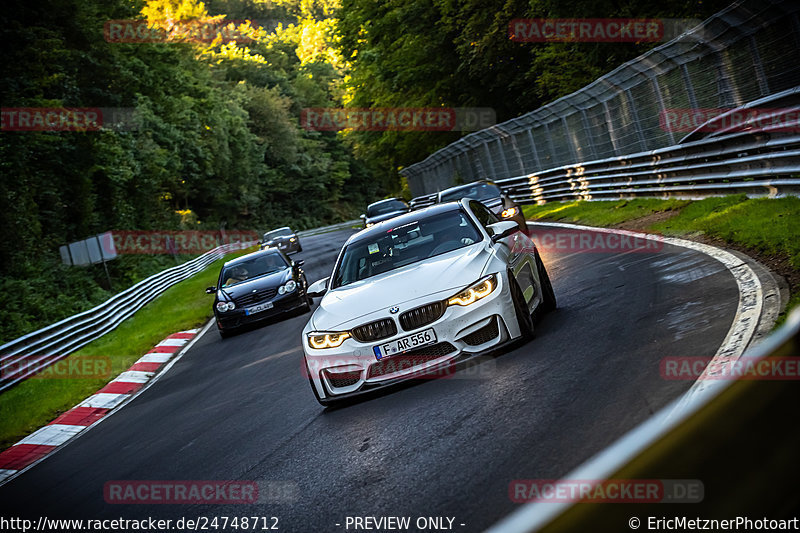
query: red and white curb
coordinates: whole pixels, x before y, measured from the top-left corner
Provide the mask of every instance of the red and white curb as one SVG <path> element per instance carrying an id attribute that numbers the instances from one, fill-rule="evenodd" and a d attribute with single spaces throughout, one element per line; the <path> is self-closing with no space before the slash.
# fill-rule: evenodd
<path id="1" fill-rule="evenodd" d="M 96 393 L 43 427 L 18 442 L 0 454 L 0 483 L 41 459 L 80 433 L 97 423 L 114 409 L 129 399 L 136 393 L 177 353 L 199 333 L 201 329 L 192 329 L 170 335 L 144 355 L 126 371 L 122 373 Z"/>

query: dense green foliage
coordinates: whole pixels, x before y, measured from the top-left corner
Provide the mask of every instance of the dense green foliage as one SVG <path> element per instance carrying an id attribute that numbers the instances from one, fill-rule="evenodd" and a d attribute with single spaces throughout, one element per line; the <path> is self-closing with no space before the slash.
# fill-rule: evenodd
<path id="1" fill-rule="evenodd" d="M 729 0 L 577 0 L 566 2 L 555 0 L 430 0 L 378 2 L 371 0 L 343 0 L 337 27 L 343 56 L 353 67 L 348 86 L 353 107 L 429 106 L 494 108 L 499 122 L 518 116 L 577 90 L 625 62 L 638 56 L 659 43 L 595 43 L 573 42 L 521 43 L 508 39 L 508 24 L 516 18 L 683 18 L 704 19 L 730 4 Z M 457 138 L 459 133 L 381 133 L 359 132 L 351 136 L 358 152 L 377 168 L 396 170 L 418 161 Z"/>
<path id="2" fill-rule="evenodd" d="M 203 5 L 193 0 L 153 0 L 147 3 L 127 0 L 11 0 L 5 3 L 0 19 L 3 41 L 12 46 L 1 55 L 0 99 L 5 107 L 135 108 L 139 128 L 128 131 L 42 132 L 0 132 L 0 159 L 3 193 L 0 197 L 0 218 L 6 238 L 0 242 L 0 296 L 4 300 L 0 337 L 5 340 L 103 301 L 110 295 L 101 267 L 69 268 L 60 265 L 58 246 L 108 230 L 141 229 L 264 229 L 285 224 L 301 229 L 358 216 L 364 204 L 384 194 L 337 134 L 302 131 L 297 121 L 302 107 L 340 105 L 335 84 L 343 76 L 324 55 L 302 58 L 297 52 L 305 36 L 288 28 L 255 36 L 258 40 L 247 44 L 107 42 L 102 31 L 108 20 L 142 18 L 142 11 L 154 22 L 171 14 L 178 19 L 216 15 L 294 22 L 302 13 L 298 5 L 226 0 Z M 128 257 L 109 264 L 117 290 L 174 262 L 172 258 Z"/>
<path id="3" fill-rule="evenodd" d="M 308 107 L 492 107 L 501 121 L 526 112 L 577 89 L 653 45 L 625 43 L 519 43 L 508 40 L 508 22 L 517 17 L 706 17 L 724 6 L 727 0 L 610 1 L 500 0 L 427 0 L 376 2 L 372 0 L 122 0 L 7 0 L 0 16 L 0 31 L 8 48 L 0 56 L 0 99 L 4 107 L 101 107 L 135 109 L 138 129 L 77 132 L 0 132 L 0 222 L 6 236 L 0 243 L 0 340 L 7 340 L 103 301 L 114 292 L 172 263 L 169 257 L 127 257 L 109 264 L 114 287 L 107 287 L 102 267 L 70 268 L 60 265 L 58 246 L 105 231 L 131 229 L 265 229 L 286 223 L 300 229 L 357 216 L 367 203 L 390 194 L 408 194 L 396 171 L 460 137 L 461 132 L 312 132 L 300 128 L 301 110 Z M 109 20 L 147 18 L 153 25 L 178 20 L 203 20 L 216 16 L 267 21 L 251 42 L 108 42 L 102 31 Z"/>

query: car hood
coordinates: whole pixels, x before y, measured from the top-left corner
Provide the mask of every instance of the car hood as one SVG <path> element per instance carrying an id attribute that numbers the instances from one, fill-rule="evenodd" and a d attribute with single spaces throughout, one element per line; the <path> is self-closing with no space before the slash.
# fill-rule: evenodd
<path id="1" fill-rule="evenodd" d="M 404 210 L 398 210 L 400 211 L 395 211 L 371 217 L 366 217 L 366 223 L 376 223 L 393 218 L 402 214 L 408 212 Z"/>
<path id="2" fill-rule="evenodd" d="M 290 268 L 285 269 L 271 274 L 269 274 L 228 287 L 219 290 L 230 298 L 237 298 L 253 291 L 269 287 L 275 287 L 287 281 L 292 276 L 292 272 Z"/>
<path id="3" fill-rule="evenodd" d="M 328 291 L 322 299 L 311 320 L 312 327 L 317 330 L 336 330 L 344 325 L 348 328 L 357 325 L 357 323 L 348 324 L 370 314 L 395 306 L 401 306 L 401 311 L 406 310 L 402 304 L 440 293 L 454 292 L 471 284 L 480 278 L 491 256 L 491 251 L 483 241 L 465 248 L 453 251 L 367 279 Z M 449 294 L 442 294 L 437 297 L 444 298 Z"/>

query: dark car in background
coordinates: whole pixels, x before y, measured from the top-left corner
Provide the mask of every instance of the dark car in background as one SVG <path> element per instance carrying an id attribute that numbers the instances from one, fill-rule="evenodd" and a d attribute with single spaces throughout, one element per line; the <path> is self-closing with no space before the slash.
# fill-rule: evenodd
<path id="1" fill-rule="evenodd" d="M 410 211 L 409 205 L 404 201 L 398 198 L 390 198 L 373 203 L 368 206 L 366 214 L 362 214 L 361 217 L 364 222 L 365 227 L 369 227 L 379 222 L 390 219 Z"/>
<path id="2" fill-rule="evenodd" d="M 309 311 L 312 300 L 306 293 L 308 285 L 305 274 L 301 268 L 303 261 L 290 261 L 284 253 L 275 248 L 267 249 L 251 253 L 226 262 L 221 270 L 217 286 L 207 287 L 206 292 L 215 295 L 213 310 L 220 335 L 224 338 L 246 325 L 296 310 L 305 312 Z"/>
<path id="3" fill-rule="evenodd" d="M 524 216 L 520 207 L 494 183 L 486 180 L 480 180 L 474 182 L 449 188 L 439 192 L 435 203 L 442 203 L 459 200 L 463 198 L 471 198 L 479 201 L 487 207 L 502 220 L 509 220 L 516 221 L 523 233 L 528 229 Z"/>
<path id="4" fill-rule="evenodd" d="M 267 248 L 274 247 L 287 254 L 293 253 L 302 252 L 302 247 L 298 237 L 295 232 L 288 227 L 283 227 L 265 233 L 260 246 L 262 250 Z"/>

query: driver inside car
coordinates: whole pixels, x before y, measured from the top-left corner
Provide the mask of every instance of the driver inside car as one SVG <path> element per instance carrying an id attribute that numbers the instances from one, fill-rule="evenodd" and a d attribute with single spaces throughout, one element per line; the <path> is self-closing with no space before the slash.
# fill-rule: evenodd
<path id="1" fill-rule="evenodd" d="M 249 273 L 247 269 L 243 266 L 237 266 L 232 269 L 228 277 L 225 282 L 225 286 L 241 282 L 247 280 L 249 277 Z"/>

